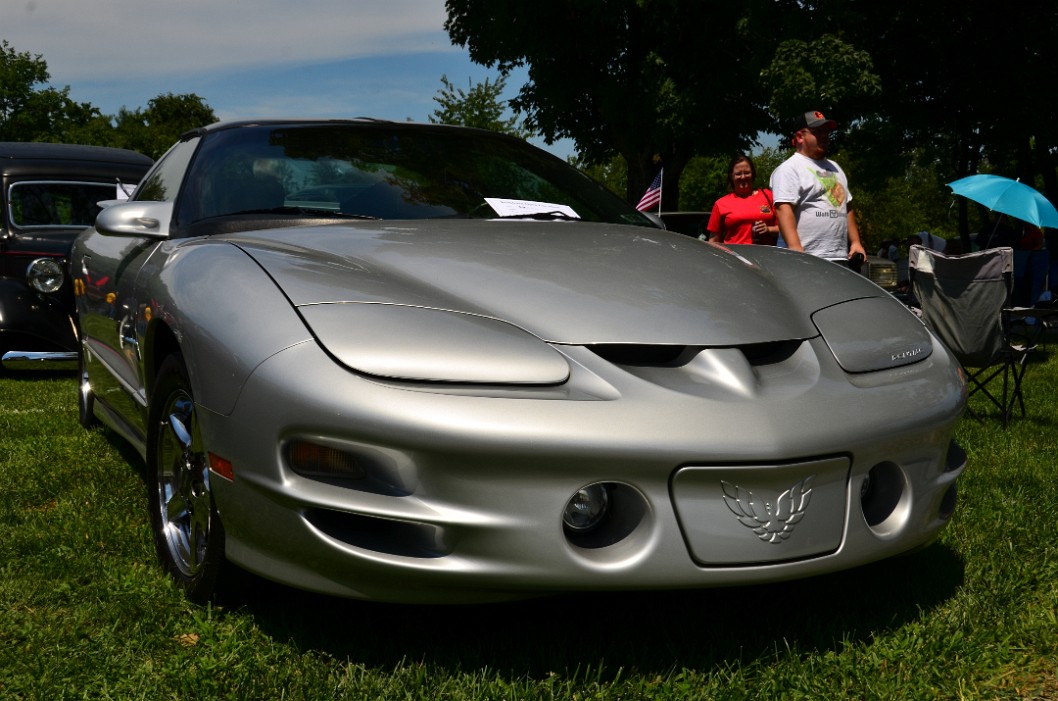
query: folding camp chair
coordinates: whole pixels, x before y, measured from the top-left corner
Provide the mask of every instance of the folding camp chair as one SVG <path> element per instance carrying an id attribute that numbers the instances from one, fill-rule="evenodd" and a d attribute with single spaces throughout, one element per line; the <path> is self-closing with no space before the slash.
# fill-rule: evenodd
<path id="1" fill-rule="evenodd" d="M 1036 347 L 1032 339 L 1012 336 L 1009 307 L 1012 289 L 1013 250 L 1007 246 L 959 255 L 946 255 L 914 244 L 909 250 L 909 272 L 913 297 L 921 308 L 923 320 L 960 362 L 967 376 L 971 396 L 979 392 L 988 398 L 1001 414 L 1004 428 L 1008 423 L 1016 404 L 1025 416 L 1022 386 L 1028 355 Z M 1002 392 L 988 386 L 1001 378 Z"/>

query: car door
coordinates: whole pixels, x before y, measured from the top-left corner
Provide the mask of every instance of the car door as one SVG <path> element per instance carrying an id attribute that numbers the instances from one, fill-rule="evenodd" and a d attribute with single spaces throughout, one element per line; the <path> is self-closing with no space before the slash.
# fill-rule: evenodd
<path id="1" fill-rule="evenodd" d="M 152 312 L 147 283 L 156 272 L 150 261 L 164 258 L 163 250 L 173 247 L 166 235 L 170 221 L 160 222 L 163 231 L 158 235 L 146 236 L 105 234 L 95 230 L 83 234 L 77 242 L 72 263 L 78 276 L 78 319 L 83 345 L 89 361 L 86 367 L 95 397 L 121 419 L 130 440 L 144 440 L 146 430 L 147 392 L 141 346 Z M 197 143 L 197 138 L 180 143 L 159 160 L 131 199 L 131 203 L 172 202 L 177 195 Z"/>
<path id="2" fill-rule="evenodd" d="M 78 310 L 83 343 L 93 363 L 98 363 L 100 368 L 90 368 L 90 377 L 96 397 L 117 413 L 140 434 L 144 427 L 143 414 L 147 400 L 142 371 L 138 326 L 145 322 L 145 306 L 136 300 L 135 286 L 136 276 L 160 244 L 157 240 L 147 240 L 131 237 L 112 237 L 96 233 L 84 239 L 79 251 L 81 275 L 85 285 Z"/>

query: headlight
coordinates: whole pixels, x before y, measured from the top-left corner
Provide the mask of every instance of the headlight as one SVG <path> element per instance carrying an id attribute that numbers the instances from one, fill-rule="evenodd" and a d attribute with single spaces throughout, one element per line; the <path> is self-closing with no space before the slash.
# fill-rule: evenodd
<path id="1" fill-rule="evenodd" d="M 493 318 L 426 308 L 374 303 L 332 303 L 299 307 L 300 312 L 321 345 L 341 363 L 354 370 L 379 377 L 422 382 L 527 385 L 556 385 L 568 381 L 570 369 L 565 357 L 538 338 L 520 328 Z"/>
<path id="2" fill-rule="evenodd" d="M 853 300 L 827 307 L 813 314 L 812 319 L 842 369 L 850 373 L 872 372 L 912 364 L 928 358 L 932 353 L 932 340 L 924 324 L 895 299 L 878 297 Z"/>
<path id="3" fill-rule="evenodd" d="M 60 289 L 64 282 L 65 276 L 62 266 L 54 258 L 38 258 L 31 262 L 26 272 L 28 284 L 34 289 L 43 293 L 53 293 Z"/>

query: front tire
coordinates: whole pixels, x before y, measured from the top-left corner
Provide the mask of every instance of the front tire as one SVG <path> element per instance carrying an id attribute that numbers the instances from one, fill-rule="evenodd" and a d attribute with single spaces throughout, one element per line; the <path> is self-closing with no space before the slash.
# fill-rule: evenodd
<path id="1" fill-rule="evenodd" d="M 162 566 L 184 590 L 188 598 L 198 604 L 215 599 L 220 589 L 226 564 L 224 553 L 224 532 L 212 495 L 207 457 L 198 424 L 198 413 L 185 364 L 180 354 L 173 354 L 163 361 L 150 404 L 150 422 L 147 439 L 147 483 L 150 517 L 156 550 Z"/>

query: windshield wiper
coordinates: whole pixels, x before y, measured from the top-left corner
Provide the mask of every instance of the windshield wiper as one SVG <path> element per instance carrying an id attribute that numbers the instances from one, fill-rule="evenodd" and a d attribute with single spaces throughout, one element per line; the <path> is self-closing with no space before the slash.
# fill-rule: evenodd
<path id="1" fill-rule="evenodd" d="M 341 212 L 330 208 L 322 207 L 290 206 L 282 206 L 278 207 L 255 209 L 226 213 L 227 216 L 235 216 L 249 214 L 283 214 L 304 215 L 335 218 L 342 218 L 364 220 L 380 220 L 380 217 L 368 215 Z"/>
<path id="2" fill-rule="evenodd" d="M 130 187 L 123 183 L 120 178 L 115 178 L 117 185 L 125 195 L 126 199 L 131 197 L 135 189 L 135 186 Z"/>
<path id="3" fill-rule="evenodd" d="M 526 219 L 547 221 L 551 220 L 574 221 L 584 221 L 579 217 L 572 216 L 560 211 L 543 211 L 539 212 L 531 212 L 503 215 L 490 218 L 507 220 L 510 219 Z"/>

